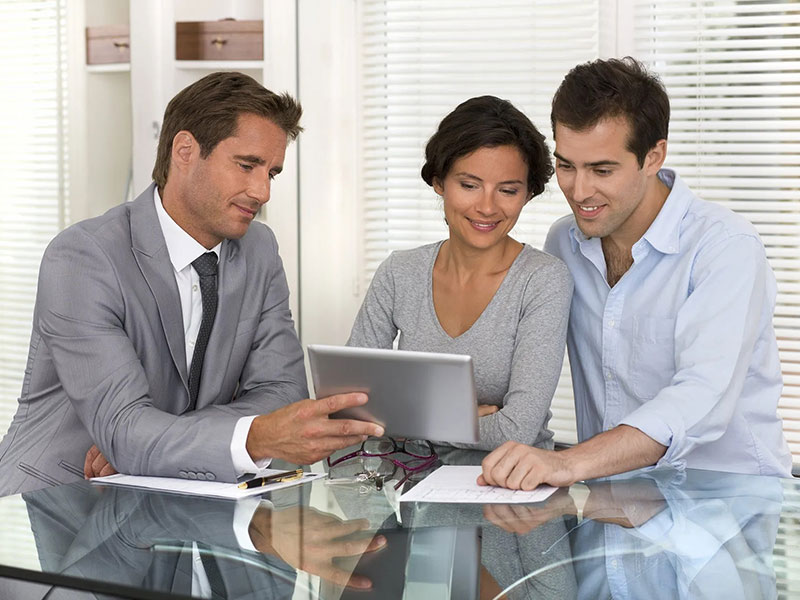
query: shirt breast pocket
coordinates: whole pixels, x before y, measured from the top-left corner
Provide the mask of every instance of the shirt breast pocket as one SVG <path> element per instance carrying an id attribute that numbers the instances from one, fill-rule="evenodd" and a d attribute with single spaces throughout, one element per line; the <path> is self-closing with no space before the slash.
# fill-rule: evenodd
<path id="1" fill-rule="evenodd" d="M 630 369 L 632 389 L 635 395 L 641 399 L 651 399 L 662 389 L 669 385 L 675 372 L 674 341 L 675 319 L 663 317 L 641 316 L 635 316 L 633 324 L 633 341 L 631 349 Z"/>

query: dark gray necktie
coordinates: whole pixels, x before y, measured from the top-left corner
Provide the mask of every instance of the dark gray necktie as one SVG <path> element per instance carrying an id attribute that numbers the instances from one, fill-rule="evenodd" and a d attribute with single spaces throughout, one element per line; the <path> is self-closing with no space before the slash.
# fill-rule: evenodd
<path id="1" fill-rule="evenodd" d="M 191 363 L 189 377 L 189 392 L 192 405 L 196 404 L 204 358 L 208 341 L 215 317 L 217 308 L 217 255 L 212 252 L 207 252 L 191 263 L 199 275 L 202 304 L 202 321 L 196 341 Z"/>

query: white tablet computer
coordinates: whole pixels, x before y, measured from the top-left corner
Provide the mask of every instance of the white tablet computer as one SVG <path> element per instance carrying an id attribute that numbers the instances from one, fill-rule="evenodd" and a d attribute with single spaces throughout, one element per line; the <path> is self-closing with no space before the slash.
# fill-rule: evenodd
<path id="1" fill-rule="evenodd" d="M 476 391 L 471 356 L 463 355 L 348 347 L 309 345 L 308 350 L 313 384 L 317 398 L 348 392 L 366 392 L 370 398 L 367 405 L 337 412 L 331 417 L 360 419 L 381 424 L 390 436 L 437 441 L 474 443 L 479 441 Z"/>

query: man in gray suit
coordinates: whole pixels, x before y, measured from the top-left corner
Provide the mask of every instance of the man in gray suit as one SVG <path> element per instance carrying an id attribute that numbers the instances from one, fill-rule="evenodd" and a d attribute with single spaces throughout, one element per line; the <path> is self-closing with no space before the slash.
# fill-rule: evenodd
<path id="1" fill-rule="evenodd" d="M 306 465 L 371 435 L 383 435 L 382 427 L 361 421 L 328 419 L 329 413 L 366 402 L 364 394 L 346 394 L 318 400 L 308 400 L 302 353 L 288 306 L 288 289 L 274 235 L 266 225 L 251 222 L 270 197 L 270 182 L 282 169 L 287 142 L 299 134 L 300 106 L 288 95 L 277 95 L 240 73 L 214 73 L 185 88 L 169 104 L 165 113 L 152 183 L 137 199 L 62 231 L 50 244 L 42 259 L 29 356 L 18 410 L 0 448 L 0 496 L 114 472 L 210 480 L 232 481 L 275 458 Z"/>

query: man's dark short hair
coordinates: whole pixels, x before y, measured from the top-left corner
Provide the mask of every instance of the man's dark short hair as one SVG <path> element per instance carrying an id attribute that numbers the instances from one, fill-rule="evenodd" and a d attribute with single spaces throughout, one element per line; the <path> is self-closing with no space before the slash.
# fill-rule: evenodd
<path id="1" fill-rule="evenodd" d="M 277 94 L 267 89 L 251 77 L 237 72 L 215 72 L 204 77 L 180 91 L 169 103 L 166 109 L 159 139 L 156 160 L 151 177 L 162 191 L 168 178 L 173 140 L 179 131 L 185 130 L 190 132 L 198 142 L 202 159 L 206 159 L 219 142 L 236 134 L 236 126 L 239 115 L 247 113 L 266 118 L 282 129 L 292 141 L 303 130 L 298 123 L 303 112 L 300 104 L 287 93 Z"/>
<path id="2" fill-rule="evenodd" d="M 631 131 L 627 144 L 628 150 L 635 154 L 641 168 L 647 154 L 659 140 L 667 140 L 670 114 L 669 100 L 665 87 L 658 76 L 650 72 L 638 61 L 629 56 L 622 59 L 597 60 L 576 66 L 566 76 L 556 92 L 552 102 L 551 120 L 554 136 L 557 123 L 576 131 L 583 131 L 594 126 L 604 119 L 622 117 L 629 123 Z"/>
<path id="3" fill-rule="evenodd" d="M 458 106 L 441 121 L 437 130 L 428 142 L 425 151 L 426 161 L 421 171 L 422 178 L 429 185 L 433 185 L 434 179 L 442 180 L 446 177 L 455 161 L 483 147 L 513 146 L 519 150 L 528 168 L 527 192 L 534 196 L 539 195 L 554 172 L 549 150 L 544 137 L 527 117 L 508 101 L 492 96 L 482 96 L 469 99 Z"/>

